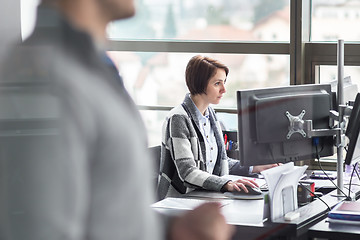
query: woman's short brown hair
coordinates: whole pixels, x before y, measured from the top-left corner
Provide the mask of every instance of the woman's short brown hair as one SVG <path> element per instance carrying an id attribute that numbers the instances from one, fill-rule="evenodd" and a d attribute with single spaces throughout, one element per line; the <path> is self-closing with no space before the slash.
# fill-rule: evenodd
<path id="1" fill-rule="evenodd" d="M 217 69 L 224 69 L 227 77 L 229 71 L 228 67 L 216 60 L 203 56 L 197 55 L 192 57 L 188 63 L 186 69 L 185 75 L 187 87 L 192 95 L 200 94 L 205 93 L 206 95 L 206 89 L 209 81 L 216 73 Z"/>

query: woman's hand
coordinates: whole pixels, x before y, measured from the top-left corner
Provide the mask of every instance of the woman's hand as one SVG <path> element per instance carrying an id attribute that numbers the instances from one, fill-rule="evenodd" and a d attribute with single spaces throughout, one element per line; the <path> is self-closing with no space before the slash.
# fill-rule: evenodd
<path id="1" fill-rule="evenodd" d="M 235 181 L 229 181 L 224 187 L 225 191 L 233 192 L 236 191 L 243 191 L 247 193 L 248 193 L 248 189 L 244 186 L 247 185 L 251 187 L 259 187 L 257 183 L 254 181 L 255 180 L 242 178 Z"/>

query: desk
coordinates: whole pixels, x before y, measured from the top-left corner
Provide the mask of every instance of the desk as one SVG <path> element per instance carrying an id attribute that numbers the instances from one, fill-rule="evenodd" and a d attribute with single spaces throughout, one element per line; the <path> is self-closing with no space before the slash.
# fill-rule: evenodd
<path id="1" fill-rule="evenodd" d="M 327 218 L 309 228 L 308 235 L 311 238 L 318 238 L 337 239 L 341 240 L 346 239 L 360 239 L 360 229 L 359 225 L 337 224 L 335 224 L 327 222 Z"/>
<path id="2" fill-rule="evenodd" d="M 197 200 L 210 201 L 220 201 L 223 205 L 221 210 L 226 220 L 229 224 L 236 225 L 243 225 L 256 226 L 263 227 L 263 222 L 267 220 L 266 213 L 264 213 L 264 199 L 252 200 L 236 200 L 225 197 L 225 195 L 219 192 L 203 191 L 194 191 L 189 193 L 185 194 L 180 198 L 169 198 L 159 202 L 152 205 L 153 209 L 161 213 L 175 215 L 184 212 L 186 208 L 188 209 L 193 208 L 197 204 L 201 203 Z M 192 200 L 194 201 L 187 201 Z"/>
<path id="3" fill-rule="evenodd" d="M 327 207 L 324 203 L 317 199 L 312 202 L 308 204 L 297 209 L 296 211 L 300 212 L 300 216 L 298 219 L 291 221 L 286 221 L 283 217 L 275 220 L 274 222 L 277 223 L 287 224 L 287 227 L 291 229 L 290 233 L 292 233 L 286 237 L 294 238 L 296 239 L 307 234 L 308 228 L 325 218 L 328 211 Z M 336 204 L 344 199 L 344 197 L 336 197 L 337 189 L 327 194 L 320 198 L 332 209 Z"/>
<path id="4" fill-rule="evenodd" d="M 273 239 L 277 238 L 288 239 L 297 239 L 306 236 L 309 227 L 325 218 L 328 210 L 325 204 L 318 200 L 316 200 L 298 209 L 300 216 L 298 219 L 291 221 L 287 221 L 283 218 L 277 219 L 273 222 L 268 219 L 266 208 L 263 200 L 232 200 L 230 204 L 223 206 L 222 211 L 226 220 L 230 224 L 236 226 L 236 232 L 233 239 Z M 185 198 L 206 199 L 206 197 L 211 195 L 211 199 L 224 199 L 224 195 L 220 193 L 202 191 L 199 193 L 195 191 L 184 195 Z M 323 196 L 322 198 L 331 208 L 344 198 L 334 197 L 336 190 Z M 160 208 L 153 208 L 157 211 L 164 214 L 179 214 L 185 210 L 181 210 Z"/>
<path id="5" fill-rule="evenodd" d="M 329 223 L 326 217 L 325 219 L 316 224 L 310 228 L 309 227 L 308 236 L 312 238 L 319 238 L 344 239 L 360 239 L 360 225 L 345 224 L 335 223 Z"/>
<path id="6" fill-rule="evenodd" d="M 221 210 L 227 222 L 228 223 L 236 226 L 236 232 L 232 239 L 264 239 L 264 236 L 268 236 L 272 234 L 276 228 L 278 224 L 267 223 L 266 212 L 264 214 L 264 200 L 224 200 L 227 199 L 222 193 L 209 192 L 205 191 L 195 191 L 184 195 L 185 199 L 208 200 L 229 201 L 230 203 L 222 207 Z M 166 215 L 177 215 L 182 213 L 187 210 L 183 210 L 171 208 L 153 207 L 156 211 Z M 281 225 L 276 232 L 282 231 Z"/>

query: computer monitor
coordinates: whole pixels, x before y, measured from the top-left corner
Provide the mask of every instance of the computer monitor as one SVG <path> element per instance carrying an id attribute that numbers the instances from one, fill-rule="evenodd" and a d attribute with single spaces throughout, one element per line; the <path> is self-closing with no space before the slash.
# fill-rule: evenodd
<path id="1" fill-rule="evenodd" d="M 314 129 L 329 129 L 330 125 L 329 113 L 333 108 L 331 88 L 331 84 L 312 84 L 310 85 L 300 85 L 284 87 L 247 90 L 237 91 L 238 127 L 238 141 L 241 160 L 245 166 L 249 166 L 276 163 L 284 163 L 293 161 L 314 159 L 317 155 L 317 151 L 312 139 L 305 136 L 300 130 L 302 125 L 301 120 L 312 120 Z M 319 157 L 330 156 L 334 154 L 334 136 L 327 136 L 325 137 L 318 137 L 319 143 L 317 147 Z M 301 121 L 292 121 L 293 132 L 289 131 L 290 125 L 289 119 L 294 117 Z"/>
<path id="2" fill-rule="evenodd" d="M 350 101 L 354 101 L 358 92 L 358 88 L 357 84 L 354 83 L 353 84 L 350 76 L 347 76 L 343 78 L 343 83 L 342 81 L 343 86 L 343 90 L 342 88 L 344 99 L 344 103 L 349 103 Z M 333 93 L 335 93 L 334 96 L 333 100 L 334 104 L 334 109 L 336 105 L 337 107 L 337 101 L 336 97 L 338 89 L 338 81 L 336 80 L 334 80 L 329 83 L 330 85 L 331 83 L 331 88 Z"/>
<path id="3" fill-rule="evenodd" d="M 345 164 L 350 165 L 352 165 L 360 161 L 360 133 L 359 135 L 360 129 L 360 93 L 358 93 L 355 100 L 352 111 L 351 112 L 347 126 L 345 134 L 348 138 L 349 139 L 348 150 L 345 159 Z"/>

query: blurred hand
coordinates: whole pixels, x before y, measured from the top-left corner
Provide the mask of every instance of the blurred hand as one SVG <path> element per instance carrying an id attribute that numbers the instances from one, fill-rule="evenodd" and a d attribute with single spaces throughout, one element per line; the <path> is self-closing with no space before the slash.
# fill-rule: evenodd
<path id="1" fill-rule="evenodd" d="M 271 168 L 276 167 L 279 165 L 277 164 L 270 164 L 266 165 L 261 165 L 253 166 L 253 168 L 252 172 L 255 173 L 260 173 L 260 172 Z"/>
<path id="2" fill-rule="evenodd" d="M 255 180 L 242 178 L 235 181 L 230 181 L 224 186 L 225 190 L 230 192 L 237 191 L 245 191 L 247 194 L 248 192 L 248 191 L 245 186 L 246 185 L 250 186 L 251 187 L 258 187 L 258 184 L 254 181 Z"/>
<path id="3" fill-rule="evenodd" d="M 224 217 L 220 211 L 220 203 L 212 202 L 214 203 L 205 203 L 191 211 L 189 211 L 184 215 L 175 219 L 170 229 L 170 239 L 173 240 L 226 240 L 230 239 L 234 232 L 234 226 L 227 224 Z"/>

